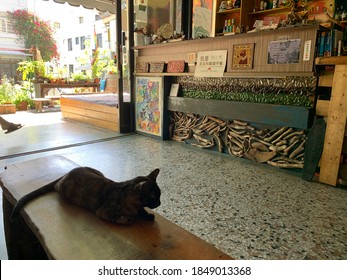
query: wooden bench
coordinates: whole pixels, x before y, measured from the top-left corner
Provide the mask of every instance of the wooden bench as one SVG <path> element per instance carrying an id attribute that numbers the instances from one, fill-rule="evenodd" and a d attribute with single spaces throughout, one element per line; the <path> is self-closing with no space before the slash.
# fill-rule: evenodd
<path id="1" fill-rule="evenodd" d="M 50 99 L 46 98 L 33 98 L 33 103 L 34 101 L 35 108 L 37 112 L 42 112 L 43 104 L 43 102 L 50 102 Z"/>
<path id="2" fill-rule="evenodd" d="M 62 200 L 55 191 L 34 200 L 23 208 L 22 215 L 12 223 L 8 220 L 15 202 L 25 194 L 58 178 L 73 168 L 79 165 L 61 156 L 55 155 L 9 165 L 1 175 L 1 183 L 3 190 L 4 226 L 9 259 L 96 259 L 123 259 L 127 260 L 142 259 L 229 259 L 232 258 L 211 245 L 192 234 L 155 213 L 155 222 L 139 221 L 132 225 L 128 226 L 113 224 L 100 220 L 93 214 L 83 209 Z"/>

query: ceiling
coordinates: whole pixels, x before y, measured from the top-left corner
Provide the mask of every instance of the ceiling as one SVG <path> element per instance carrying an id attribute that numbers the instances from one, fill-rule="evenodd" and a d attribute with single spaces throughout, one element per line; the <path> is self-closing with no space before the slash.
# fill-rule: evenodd
<path id="1" fill-rule="evenodd" d="M 100 11 L 109 11 L 109 12 L 114 14 L 115 12 L 115 0 L 53 0 L 54 2 L 64 4 L 62 3 L 66 3 L 66 2 L 73 6 L 82 6 L 86 8 L 92 9 L 95 8 Z M 45 1 L 50 1 L 48 0 L 42 0 Z"/>

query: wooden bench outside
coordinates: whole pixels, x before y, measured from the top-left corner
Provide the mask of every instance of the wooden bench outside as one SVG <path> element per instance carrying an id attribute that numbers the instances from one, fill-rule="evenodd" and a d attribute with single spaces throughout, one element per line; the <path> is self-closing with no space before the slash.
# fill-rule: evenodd
<path id="1" fill-rule="evenodd" d="M 35 108 L 37 112 L 42 112 L 43 106 L 43 102 L 50 102 L 50 99 L 46 98 L 33 98 L 33 103 L 34 101 Z"/>
<path id="2" fill-rule="evenodd" d="M 4 223 L 6 241 L 9 259 L 77 259 L 81 260 L 86 259 L 122 259 L 126 260 L 145 259 L 230 259 L 232 258 L 201 239 L 175 224 L 155 213 L 155 222 L 139 221 L 132 225 L 128 226 L 113 224 L 100 220 L 93 214 L 83 209 L 62 200 L 57 193 L 53 192 L 38 198 L 29 203 L 23 208 L 22 215 L 14 222 L 10 224 L 9 217 L 15 202 L 25 194 L 58 178 L 79 165 L 61 156 L 55 155 L 9 165 L 1 175 L 0 180 L 3 190 Z"/>

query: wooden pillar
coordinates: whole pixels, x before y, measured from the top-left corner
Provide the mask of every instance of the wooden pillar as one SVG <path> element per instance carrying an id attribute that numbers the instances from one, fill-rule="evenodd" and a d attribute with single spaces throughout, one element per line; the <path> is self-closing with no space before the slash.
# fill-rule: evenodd
<path id="1" fill-rule="evenodd" d="M 347 65 L 336 65 L 334 74 L 332 90 L 328 113 L 326 133 L 321 161 L 321 166 L 319 178 L 320 182 L 335 186 L 337 182 L 339 168 L 340 166 L 340 160 L 344 138 L 345 132 L 347 113 Z"/>

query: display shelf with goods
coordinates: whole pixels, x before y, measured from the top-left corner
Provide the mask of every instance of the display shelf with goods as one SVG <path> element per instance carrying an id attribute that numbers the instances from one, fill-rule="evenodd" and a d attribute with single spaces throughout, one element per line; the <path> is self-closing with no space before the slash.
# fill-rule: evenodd
<path id="1" fill-rule="evenodd" d="M 214 3 L 215 4 L 214 8 L 215 12 L 215 32 L 216 36 L 230 35 L 231 34 L 240 33 L 242 30 L 245 31 L 247 27 L 250 27 L 249 22 L 249 18 L 248 14 L 252 11 L 252 5 L 249 5 L 248 1 L 243 0 L 237 1 L 221 1 L 219 0 Z"/>

